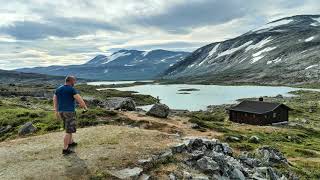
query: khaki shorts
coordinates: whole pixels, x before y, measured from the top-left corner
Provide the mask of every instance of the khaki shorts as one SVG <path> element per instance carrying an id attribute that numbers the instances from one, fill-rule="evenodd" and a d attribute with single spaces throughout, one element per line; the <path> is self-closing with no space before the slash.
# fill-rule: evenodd
<path id="1" fill-rule="evenodd" d="M 64 124 L 64 128 L 66 131 L 66 133 L 75 133 L 76 131 L 76 113 L 74 112 L 60 112 L 59 114 L 61 118 L 62 119 Z"/>

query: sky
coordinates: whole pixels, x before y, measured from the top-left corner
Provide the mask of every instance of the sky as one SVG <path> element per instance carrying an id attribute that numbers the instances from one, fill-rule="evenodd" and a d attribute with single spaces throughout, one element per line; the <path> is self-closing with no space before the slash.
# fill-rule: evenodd
<path id="1" fill-rule="evenodd" d="M 133 49 L 142 50 L 163 49 L 179 51 L 193 51 L 202 46 L 207 44 L 232 38 L 277 19 L 294 15 L 305 14 L 320 14 L 320 0 L 191 0 L 9 0 L 0 0 L 0 69 L 13 69 L 26 67 L 79 64 L 85 63 L 97 55 L 101 54 L 108 55 L 120 49 Z"/>

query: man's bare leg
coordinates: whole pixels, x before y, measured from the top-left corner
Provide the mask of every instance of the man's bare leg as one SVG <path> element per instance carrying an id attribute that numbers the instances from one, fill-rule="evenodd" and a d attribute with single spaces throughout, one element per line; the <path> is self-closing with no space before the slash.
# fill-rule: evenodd
<path id="1" fill-rule="evenodd" d="M 69 143 L 70 145 L 70 141 L 72 138 L 72 134 L 70 133 L 66 133 L 64 137 L 64 150 L 68 149 Z"/>
<path id="2" fill-rule="evenodd" d="M 73 142 L 73 135 L 71 133 L 70 136 L 69 144 L 72 144 Z"/>

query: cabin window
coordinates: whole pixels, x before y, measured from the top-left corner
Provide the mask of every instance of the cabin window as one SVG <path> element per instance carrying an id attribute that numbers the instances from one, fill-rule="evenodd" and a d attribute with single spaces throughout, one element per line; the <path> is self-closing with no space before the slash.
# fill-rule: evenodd
<path id="1" fill-rule="evenodd" d="M 246 118 L 248 116 L 246 112 L 245 115 Z"/>
<path id="2" fill-rule="evenodd" d="M 273 113 L 273 118 L 276 118 L 277 117 L 277 113 Z"/>
<path id="3" fill-rule="evenodd" d="M 256 118 L 256 116 L 257 115 L 253 114 L 253 118 Z"/>
<path id="4" fill-rule="evenodd" d="M 267 119 L 267 115 L 263 116 L 266 118 L 264 119 Z"/>

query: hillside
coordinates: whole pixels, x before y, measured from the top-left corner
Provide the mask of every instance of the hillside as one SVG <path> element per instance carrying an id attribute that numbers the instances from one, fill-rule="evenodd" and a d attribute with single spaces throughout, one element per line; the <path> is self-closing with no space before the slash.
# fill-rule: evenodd
<path id="1" fill-rule="evenodd" d="M 162 50 L 145 51 L 129 50 L 121 50 L 116 52 L 109 56 L 99 55 L 94 58 L 86 63 L 81 65 L 61 66 L 39 67 L 33 68 L 29 68 L 17 69 L 17 71 L 24 72 L 28 72 L 45 74 L 54 75 L 63 75 L 72 74 L 82 78 L 88 79 L 105 80 L 139 80 L 154 79 L 154 77 L 162 73 L 171 66 L 177 62 L 185 58 L 190 53 L 184 52 L 177 52 Z"/>
<path id="2" fill-rule="evenodd" d="M 220 42 L 216 42 L 205 46 L 198 49 L 185 59 L 171 67 L 162 75 L 163 79 L 187 82 L 200 83 L 233 83 L 237 82 L 246 83 L 276 84 L 309 83 L 319 82 L 320 40 L 320 15 L 301 15 L 281 19 L 271 22 L 257 29 L 248 32 L 236 38 Z"/>
<path id="3" fill-rule="evenodd" d="M 40 74 L 32 73 L 25 73 L 14 71 L 12 71 L 0 70 L 0 83 L 16 83 L 20 84 L 29 83 L 43 83 L 43 82 L 47 83 L 56 84 L 60 84 L 63 82 L 64 78 L 65 77 L 59 76 L 53 76 Z"/>

